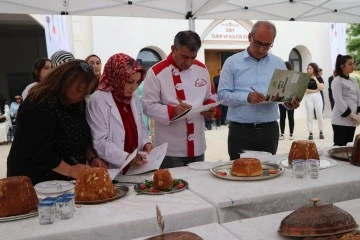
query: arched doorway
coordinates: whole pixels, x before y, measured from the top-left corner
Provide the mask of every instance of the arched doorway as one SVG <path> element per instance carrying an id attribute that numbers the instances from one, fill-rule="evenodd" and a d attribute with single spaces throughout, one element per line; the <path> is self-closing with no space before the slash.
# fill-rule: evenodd
<path id="1" fill-rule="evenodd" d="M 302 60 L 300 52 L 295 48 L 293 48 L 290 53 L 289 56 L 289 61 L 292 65 L 295 71 L 301 72 L 302 70 Z"/>
<path id="2" fill-rule="evenodd" d="M 141 49 L 137 57 L 138 60 L 139 58 L 142 62 L 143 66 L 145 70 L 146 71 L 156 63 L 160 61 L 161 61 L 161 57 L 159 53 L 154 50 L 150 48 L 145 48 Z"/>
<path id="3" fill-rule="evenodd" d="M 24 88 L 33 80 L 31 75 L 33 62 L 40 57 L 46 57 L 46 45 L 44 28 L 29 15 L 23 14 L 0 14 L 0 45 L 3 46 L 1 53 L 2 53 L 2 57 L 0 59 L 0 94 L 6 98 L 9 102 L 13 101 L 14 95 L 21 94 Z"/>

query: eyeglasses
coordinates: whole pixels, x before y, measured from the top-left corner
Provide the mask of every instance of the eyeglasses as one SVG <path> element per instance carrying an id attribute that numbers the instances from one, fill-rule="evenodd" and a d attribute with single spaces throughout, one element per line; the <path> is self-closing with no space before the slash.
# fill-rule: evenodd
<path id="1" fill-rule="evenodd" d="M 22 100 L 22 98 L 15 98 L 15 100 Z"/>
<path id="2" fill-rule="evenodd" d="M 272 47 L 273 47 L 273 43 L 264 43 L 255 39 L 253 35 L 251 35 L 252 37 L 253 42 L 254 46 L 259 47 L 257 48 L 264 47 L 266 49 L 268 49 Z"/>
<path id="3" fill-rule="evenodd" d="M 82 62 L 79 64 L 82 69 L 84 72 L 88 72 L 90 71 L 94 72 L 94 67 L 92 65 L 85 63 Z"/>

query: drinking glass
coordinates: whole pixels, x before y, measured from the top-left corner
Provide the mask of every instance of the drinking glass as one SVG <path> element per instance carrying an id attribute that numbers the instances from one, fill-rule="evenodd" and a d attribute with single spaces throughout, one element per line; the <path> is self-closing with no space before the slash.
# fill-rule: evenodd
<path id="1" fill-rule="evenodd" d="M 304 178 L 304 177 L 306 173 L 306 165 L 305 160 L 294 160 L 292 163 L 292 172 L 294 177 L 297 178 Z"/>

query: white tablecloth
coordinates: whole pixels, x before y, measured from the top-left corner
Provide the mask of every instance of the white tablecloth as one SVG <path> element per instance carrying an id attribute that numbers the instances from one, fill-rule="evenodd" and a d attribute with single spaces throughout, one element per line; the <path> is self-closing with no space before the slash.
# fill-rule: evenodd
<path id="1" fill-rule="evenodd" d="M 181 230 L 184 231 L 188 231 L 196 234 L 205 240 L 238 240 L 238 238 L 236 237 L 226 229 L 220 225 L 216 223 L 212 223 L 214 224 L 210 224 L 191 228 Z M 135 240 L 142 240 L 152 236 L 147 236 L 149 237 L 134 239 Z"/>
<path id="2" fill-rule="evenodd" d="M 293 178 L 291 169 L 286 169 L 284 173 L 278 177 L 266 180 L 258 181 L 232 181 L 219 178 L 215 176 L 208 170 L 194 170 L 188 167 L 184 167 L 171 169 L 172 174 L 187 180 L 189 183 L 190 190 L 217 208 L 219 216 L 219 224 L 236 220 L 266 215 L 295 209 L 307 204 L 311 198 L 318 197 L 324 202 L 336 202 L 360 198 L 360 168 L 349 163 L 349 162 L 338 161 L 337 165 L 327 169 L 320 170 L 320 174 L 319 179 L 312 179 L 309 177 L 302 179 Z M 288 156 L 284 154 L 282 155 L 272 156 L 271 160 L 279 162 Z M 128 179 L 142 180 L 144 176 L 129 177 L 123 175 L 122 179 Z"/>
<path id="3" fill-rule="evenodd" d="M 125 197 L 118 200 L 104 204 L 94 205 L 82 205 L 81 208 L 77 208 L 74 217 L 68 220 L 56 220 L 52 225 L 40 225 L 37 217 L 11 222 L 0 223 L 0 239 L 4 240 L 21 239 L 42 239 L 46 240 L 81 239 L 92 240 L 119 239 L 123 240 L 150 235 L 155 235 L 159 233 L 159 229 L 156 219 L 156 205 L 158 205 L 164 217 L 165 223 L 165 230 L 168 232 L 216 222 L 218 222 L 215 208 L 188 190 L 172 194 L 158 195 L 154 196 L 146 195 L 136 195 L 132 187 L 129 192 Z"/>
<path id="4" fill-rule="evenodd" d="M 244 240 L 265 240 L 294 239 L 300 239 L 298 238 L 292 238 L 284 237 L 278 234 L 278 230 L 282 219 L 283 219 L 293 211 L 284 212 L 260 217 L 239 220 L 222 224 L 222 226 L 229 230 L 231 232 L 235 234 L 239 239 Z M 356 199 L 355 200 L 345 201 L 334 204 L 352 215 L 357 223 L 360 224 L 360 199 Z"/>

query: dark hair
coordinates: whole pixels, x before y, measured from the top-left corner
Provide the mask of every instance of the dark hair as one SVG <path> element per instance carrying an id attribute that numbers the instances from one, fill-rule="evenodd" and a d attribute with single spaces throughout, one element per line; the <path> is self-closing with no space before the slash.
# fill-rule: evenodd
<path id="1" fill-rule="evenodd" d="M 41 69 L 45 66 L 46 62 L 50 62 L 52 66 L 53 65 L 51 60 L 46 58 L 40 58 L 35 61 L 33 65 L 32 77 L 35 83 L 40 81 L 40 75 Z"/>
<path id="2" fill-rule="evenodd" d="M 1 95 L 0 96 L 0 113 L 3 114 L 5 113 L 5 106 L 6 102 L 5 98 Z"/>
<path id="3" fill-rule="evenodd" d="M 260 25 L 264 25 L 269 28 L 272 28 L 274 33 L 274 40 L 275 38 L 277 33 L 276 26 L 272 23 L 268 21 L 257 21 L 253 26 L 251 31 L 251 35 L 255 35 L 255 34 L 257 30 Z"/>
<path id="4" fill-rule="evenodd" d="M 189 30 L 187 31 L 181 31 L 177 33 L 174 39 L 174 46 L 178 49 L 182 47 L 183 46 L 187 47 L 191 52 L 197 51 L 200 49 L 201 45 L 201 40 L 198 34 L 195 32 Z"/>
<path id="5" fill-rule="evenodd" d="M 88 62 L 91 57 L 95 57 L 99 59 L 100 63 L 102 62 L 100 58 L 96 55 L 94 54 L 92 54 L 88 56 L 85 58 L 85 61 Z"/>
<path id="6" fill-rule="evenodd" d="M 287 61 L 286 60 L 285 64 L 288 70 L 293 70 L 293 66 L 292 66 L 291 62 Z"/>
<path id="7" fill-rule="evenodd" d="M 314 71 L 313 73 L 316 77 L 317 75 L 318 77 L 320 70 L 319 66 L 315 63 L 310 63 L 307 65 L 312 67 Z"/>
<path id="8" fill-rule="evenodd" d="M 42 81 L 31 89 L 28 97 L 30 101 L 39 101 L 39 102 L 47 100 L 51 98 L 55 98 L 55 101 L 65 106 L 69 106 L 67 99 L 67 91 L 73 83 L 81 81 L 87 83 L 88 89 L 92 89 L 97 82 L 97 78 L 93 70 L 92 66 L 90 67 L 85 61 L 81 60 L 72 60 L 74 61 L 67 62 L 57 67 Z"/>
<path id="9" fill-rule="evenodd" d="M 341 67 L 343 65 L 348 61 L 346 60 L 353 59 L 353 57 L 349 55 L 344 55 L 338 54 L 336 60 L 335 68 L 334 73 L 335 76 L 339 76 L 343 78 L 348 77 L 343 74 L 343 71 Z"/>

